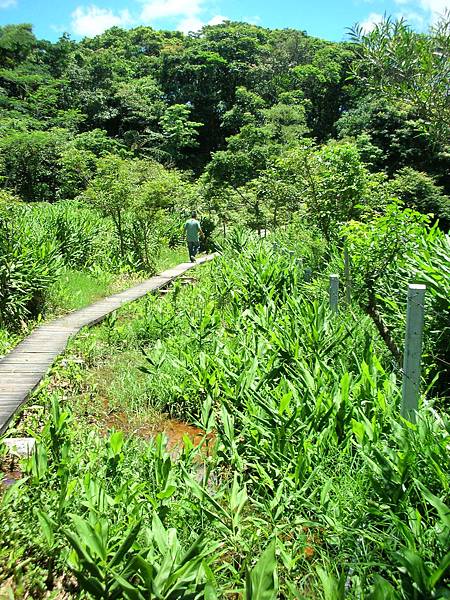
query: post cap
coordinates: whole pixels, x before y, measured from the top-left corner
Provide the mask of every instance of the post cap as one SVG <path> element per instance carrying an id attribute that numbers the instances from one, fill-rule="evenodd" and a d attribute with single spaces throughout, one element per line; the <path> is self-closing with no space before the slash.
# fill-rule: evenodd
<path id="1" fill-rule="evenodd" d="M 416 290 L 425 291 L 426 289 L 426 285 L 422 284 L 409 284 L 408 287 L 411 290 Z"/>

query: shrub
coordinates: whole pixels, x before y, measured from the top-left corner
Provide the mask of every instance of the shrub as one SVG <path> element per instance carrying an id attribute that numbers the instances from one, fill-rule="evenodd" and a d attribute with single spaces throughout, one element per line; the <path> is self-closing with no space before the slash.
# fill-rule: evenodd
<path id="1" fill-rule="evenodd" d="M 402 200 L 407 207 L 417 210 L 423 213 L 432 213 L 434 217 L 440 221 L 440 225 L 444 230 L 448 230 L 450 226 L 450 198 L 444 194 L 442 188 L 436 185 L 431 177 L 424 173 L 420 172 L 408 167 L 405 167 L 397 172 L 392 180 L 388 183 L 388 187 L 392 194 Z"/>
<path id="2" fill-rule="evenodd" d="M 12 133 L 0 139 L 0 173 L 3 177 L 5 186 L 13 190 L 23 199 L 29 201 L 47 201 L 51 202 L 56 199 L 58 187 L 58 171 L 55 167 L 67 142 L 68 131 L 60 129 L 55 129 L 48 131 L 40 131 Z"/>
<path id="3" fill-rule="evenodd" d="M 28 220 L 25 208 L 7 206 L 0 208 L 0 325 L 16 328 L 26 319 L 37 317 L 44 309 L 47 293 L 51 284 L 57 279 L 62 265 L 62 261 L 57 242 L 49 238 L 47 232 L 42 228 L 37 220 Z"/>

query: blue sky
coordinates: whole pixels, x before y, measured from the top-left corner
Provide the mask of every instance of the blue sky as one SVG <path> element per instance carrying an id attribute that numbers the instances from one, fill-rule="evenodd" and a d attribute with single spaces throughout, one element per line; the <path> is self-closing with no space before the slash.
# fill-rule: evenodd
<path id="1" fill-rule="evenodd" d="M 358 22 L 368 30 L 386 14 L 405 17 L 416 30 L 424 30 L 450 6 L 450 0 L 272 0 L 268 1 L 254 0 L 93 0 L 92 2 L 81 0 L 0 0 L 0 24 L 31 22 L 38 37 L 55 40 L 64 32 L 68 32 L 74 40 L 87 36 L 91 37 L 114 25 L 130 28 L 139 25 L 149 25 L 157 29 L 178 29 L 186 32 L 198 30 L 206 23 L 214 24 L 226 19 L 245 21 L 272 28 L 283 28 L 288 27 L 306 30 L 308 34 L 336 41 L 346 39 L 346 28 Z"/>

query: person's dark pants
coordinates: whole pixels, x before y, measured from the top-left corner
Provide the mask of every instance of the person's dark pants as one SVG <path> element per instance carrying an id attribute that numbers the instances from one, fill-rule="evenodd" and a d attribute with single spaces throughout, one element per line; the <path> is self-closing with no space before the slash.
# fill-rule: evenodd
<path id="1" fill-rule="evenodd" d="M 200 244 L 201 243 L 197 242 L 188 241 L 187 243 L 188 247 L 189 257 L 191 261 L 193 261 L 200 248 Z"/>

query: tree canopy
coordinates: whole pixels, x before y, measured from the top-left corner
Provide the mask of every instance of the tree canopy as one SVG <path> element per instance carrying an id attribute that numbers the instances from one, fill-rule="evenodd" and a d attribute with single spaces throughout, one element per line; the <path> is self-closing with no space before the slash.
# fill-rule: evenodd
<path id="1" fill-rule="evenodd" d="M 108 152 L 123 158 L 156 161 L 170 169 L 179 168 L 200 179 L 200 193 L 207 204 L 228 194 L 226 205 L 238 202 L 255 206 L 255 197 L 270 204 L 268 191 L 287 185 L 278 157 L 339 138 L 355 150 L 365 169 L 395 180 L 396 192 L 422 211 L 431 207 L 446 222 L 450 187 L 448 78 L 449 74 L 449 19 L 446 15 L 426 34 L 415 33 L 405 22 L 387 19 L 368 34 L 354 28 L 349 41 L 337 43 L 319 39 L 293 29 L 273 30 L 246 23 L 228 21 L 188 35 L 141 26 L 128 30 L 113 27 L 101 35 L 76 42 L 65 34 L 55 43 L 37 39 L 29 24 L 0 26 L 0 185 L 27 200 L 56 200 L 81 195 L 97 172 L 97 161 Z M 400 183 L 421 191 L 415 205 L 410 193 L 398 189 Z"/>

